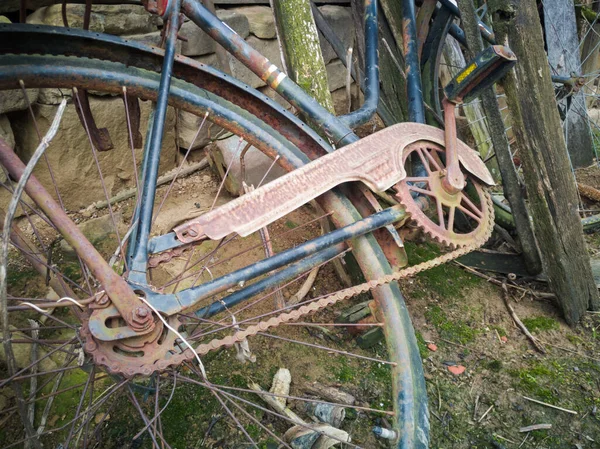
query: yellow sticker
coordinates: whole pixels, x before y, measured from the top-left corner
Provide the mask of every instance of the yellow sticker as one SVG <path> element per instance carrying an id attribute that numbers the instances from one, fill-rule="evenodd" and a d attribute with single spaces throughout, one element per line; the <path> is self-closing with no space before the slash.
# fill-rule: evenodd
<path id="1" fill-rule="evenodd" d="M 473 63 L 464 70 L 457 78 L 457 82 L 460 83 L 470 74 L 474 71 L 477 67 L 476 63 Z"/>

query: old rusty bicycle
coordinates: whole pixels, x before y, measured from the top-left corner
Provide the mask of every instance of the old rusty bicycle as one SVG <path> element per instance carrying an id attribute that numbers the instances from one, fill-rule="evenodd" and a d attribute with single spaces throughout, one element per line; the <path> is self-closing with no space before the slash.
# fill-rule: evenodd
<path id="1" fill-rule="evenodd" d="M 425 386 L 415 336 L 397 281 L 460 256 L 484 244 L 493 229 L 493 208 L 487 188 L 494 182 L 478 155 L 455 136 L 454 107 L 496 81 L 516 61 L 508 49 L 492 45 L 456 76 L 444 92 L 445 131 L 426 124 L 417 49 L 407 45 L 405 59 L 411 122 L 394 125 L 360 140 L 353 129 L 371 119 L 378 106 L 377 1 L 365 0 L 366 59 L 365 101 L 360 110 L 335 118 L 197 0 L 145 1 L 146 9 L 164 20 L 164 50 L 87 30 L 58 27 L 0 24 L 0 86 L 1 90 L 51 87 L 70 91 L 87 139 L 79 150 L 93 152 L 99 182 L 108 196 L 107 181 L 103 175 L 103 135 L 94 122 L 87 92 L 93 91 L 122 97 L 133 178 L 123 181 L 138 187 L 137 201 L 130 206 L 128 229 L 120 233 L 110 201 L 107 206 L 118 239 L 117 251 L 94 247 L 75 223 L 76 215 L 59 193 L 66 186 L 54 178 L 50 165 L 30 174 L 51 140 L 41 135 L 36 153 L 22 159 L 0 140 L 0 163 L 8 175 L 4 187 L 12 193 L 4 221 L 3 326 L 4 361 L 0 385 L 14 390 L 10 405 L 3 410 L 3 447 L 40 446 L 45 441 L 65 447 L 116 445 L 126 440 L 153 447 L 169 447 L 190 429 L 175 405 L 192 398 L 197 408 L 221 409 L 232 427 L 225 431 L 227 444 L 292 446 L 285 434 L 292 425 L 297 433 L 312 434 L 324 448 L 342 442 L 351 447 L 374 447 L 371 429 L 380 415 L 392 422 L 388 434 L 398 448 L 428 448 L 429 423 Z M 252 145 L 275 161 L 289 173 L 227 202 L 218 184 L 201 200 L 208 205 L 200 216 L 160 231 L 160 214 L 178 214 L 177 208 L 161 210 L 169 193 L 156 188 L 169 106 L 197 115 L 201 127 L 213 124 L 238 139 L 236 156 Z M 266 407 L 246 386 L 247 374 L 262 380 L 279 363 L 293 364 L 311 382 L 317 375 L 353 383 L 345 368 L 366 373 L 363 388 L 380 391 L 384 399 L 353 405 L 362 428 L 350 434 L 332 433 L 331 426 L 301 422 Z M 181 13 L 189 18 L 305 116 L 319 133 L 268 97 L 216 69 L 175 54 Z M 386 344 L 372 352 L 348 347 L 322 330 L 336 327 L 335 316 L 349 300 L 363 294 L 372 294 L 375 321 L 361 326 L 382 329 Z M 312 295 L 295 304 L 284 297 L 317 268 L 333 274 L 333 264 L 351 252 L 366 281 L 345 287 L 335 280 L 323 283 Z M 451 251 L 435 259 L 405 269 L 397 227 L 410 220 Z M 137 417 L 136 427 L 111 434 L 111 420 L 122 406 L 131 407 Z M 416 45 L 415 3 L 403 1 L 409 40 Z M 154 102 L 145 139 L 141 139 L 140 101 Z M 301 403 L 337 403 L 289 393 L 281 397 Z M 47 408 L 68 408 L 49 425 Z M 316 199 L 316 219 L 300 207 Z M 34 403 L 45 423 L 30 419 Z M 232 354 L 249 363 L 233 368 Z M 377 199 L 370 191 L 380 192 L 386 200 Z M 18 207 L 21 220 L 13 220 Z"/>

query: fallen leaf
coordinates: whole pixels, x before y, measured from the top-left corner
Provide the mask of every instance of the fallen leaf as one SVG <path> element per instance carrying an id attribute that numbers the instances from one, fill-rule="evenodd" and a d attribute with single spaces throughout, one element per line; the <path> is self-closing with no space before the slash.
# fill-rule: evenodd
<path id="1" fill-rule="evenodd" d="M 110 414 L 106 414 L 106 416 L 105 417 L 105 413 L 98 413 L 97 415 L 96 413 L 94 420 L 96 424 L 100 424 L 103 420 L 107 422 L 110 418 Z"/>
<path id="2" fill-rule="evenodd" d="M 54 415 L 48 419 L 47 424 L 51 427 L 53 427 L 59 419 L 60 418 L 58 415 Z"/>
<path id="3" fill-rule="evenodd" d="M 464 366 L 460 365 L 455 365 L 453 366 L 448 366 L 447 369 L 454 375 L 459 375 L 463 373 L 466 369 Z"/>
<path id="4" fill-rule="evenodd" d="M 438 350 L 437 345 L 436 345 L 432 343 L 431 343 L 427 345 L 427 347 L 430 351 L 434 352 Z"/>

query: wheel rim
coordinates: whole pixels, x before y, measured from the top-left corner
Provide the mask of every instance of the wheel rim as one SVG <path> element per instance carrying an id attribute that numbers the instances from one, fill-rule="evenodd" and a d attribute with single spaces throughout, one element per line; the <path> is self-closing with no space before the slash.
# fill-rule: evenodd
<path id="1" fill-rule="evenodd" d="M 130 384 L 124 379 L 119 379 L 109 387 L 105 388 L 112 388 L 107 395 L 114 398 L 118 396 L 120 398 L 109 404 L 108 398 L 103 400 L 104 396 L 96 402 L 97 398 L 95 395 L 94 391 L 98 392 L 101 383 L 95 383 L 107 379 L 111 380 L 112 378 L 104 373 L 101 373 L 99 369 L 93 368 L 88 364 L 84 366 L 93 373 L 93 376 L 87 378 L 89 379 L 93 378 L 95 380 L 88 382 L 80 382 L 79 387 L 75 388 L 72 383 L 67 387 L 63 388 L 66 384 L 61 380 L 58 384 L 58 388 L 51 397 L 60 397 L 62 393 L 56 393 L 56 391 L 60 391 L 66 388 L 72 388 L 69 391 L 81 389 L 85 390 L 85 394 L 81 394 L 80 398 L 81 405 L 78 409 L 76 414 L 78 414 L 75 421 L 71 422 L 67 421 L 66 425 L 62 419 L 59 424 L 55 424 L 53 435 L 56 435 L 62 431 L 56 429 L 64 426 L 63 430 L 67 429 L 63 441 L 69 441 L 72 448 L 76 443 L 80 445 L 90 445 L 96 433 L 96 439 L 103 431 L 102 429 L 107 426 L 107 418 L 109 423 L 111 419 L 106 417 L 112 413 L 107 410 L 111 408 L 113 410 L 119 407 L 123 398 L 129 398 L 130 405 L 139 415 L 138 421 L 140 422 L 140 427 L 145 427 L 152 418 L 150 418 L 151 411 L 145 409 L 146 405 L 135 395 L 139 395 L 139 391 L 145 392 L 146 397 L 153 388 L 158 392 L 159 387 L 151 387 L 159 383 L 161 391 L 167 391 L 170 393 L 170 388 L 174 388 L 174 384 L 179 381 L 181 386 L 183 383 L 195 384 L 189 380 L 189 375 L 184 379 L 177 374 L 173 374 L 172 376 L 152 376 L 145 381 Z M 79 342 L 77 339 L 73 340 L 65 339 L 60 341 L 60 343 L 53 343 L 46 353 L 56 349 L 56 352 L 63 353 L 70 358 L 64 358 L 66 365 L 60 374 L 58 370 L 52 380 L 47 382 L 47 386 L 43 388 L 50 388 L 49 394 L 53 394 L 53 386 L 56 382 L 57 376 L 62 375 L 63 379 L 70 376 L 70 373 L 78 369 L 78 367 L 73 367 L 72 363 L 75 363 L 75 359 L 72 358 L 75 353 L 79 354 L 78 350 Z M 71 288 L 80 291 L 85 291 L 87 287 L 84 285 L 79 285 L 79 282 L 66 276 L 62 279 L 64 283 L 71 286 Z M 98 413 L 93 417 L 98 419 L 99 423 L 94 421 L 92 425 L 90 420 L 91 412 L 89 411 L 85 414 L 82 412 L 97 404 L 101 404 L 96 408 L 104 410 Z M 167 437 L 165 432 L 170 432 L 167 430 L 160 432 L 157 430 L 155 434 L 145 438 L 149 441 L 156 440 L 159 445 L 161 440 L 162 439 Z M 74 322 L 66 321 L 65 320 L 66 318 L 59 314 L 55 318 L 65 321 L 64 329 L 69 329 L 69 326 L 73 326 Z M 28 327 L 19 326 L 17 331 L 14 332 L 26 333 L 30 332 Z M 51 329 L 50 326 L 45 326 L 42 330 L 42 332 L 48 332 L 51 334 L 57 331 L 57 329 Z M 130 345 L 126 348 L 120 348 L 125 352 L 129 351 L 134 354 L 135 348 Z M 198 367 L 188 366 L 185 368 L 190 370 L 193 374 L 195 369 L 195 375 L 198 375 Z M 339 200 L 329 198 L 329 204 L 335 205 L 337 202 L 339 208 Z M 22 382 L 31 377 L 22 377 L 28 374 L 22 374 L 18 382 Z M 226 119 L 219 118 L 218 123 L 222 125 L 226 122 Z M 84 405 L 88 403 L 88 396 L 92 397 L 89 403 L 92 405 L 87 407 Z M 259 426 L 262 432 L 269 436 L 267 431 Z M 21 296 L 15 295 L 14 290 L 12 294 L 13 299 Z M 231 398 L 227 395 L 223 402 L 229 403 L 227 398 Z M 28 312 L 38 317 L 39 317 L 39 314 L 32 312 Z M 73 336 L 78 335 L 76 331 L 72 329 L 73 331 Z M 163 400 L 156 393 L 159 402 Z M 390 397 L 390 402 L 386 401 L 387 405 L 393 403 Z M 57 321 L 53 318 L 49 318 L 50 322 Z M 292 154 L 291 161 L 298 160 L 293 157 L 293 153 Z M 351 359 L 352 355 L 343 355 L 346 357 Z M 22 344 L 27 344 L 25 343 L 13 343 L 13 345 Z M 261 246 L 254 245 L 259 249 L 262 250 Z M 236 407 L 230 404 L 229 409 Z M 246 422 L 253 422 L 250 418 L 246 417 L 249 421 Z M 44 375 L 39 375 L 40 379 L 44 378 Z M 247 416 L 241 412 L 240 412 L 240 416 Z M 383 366 L 386 366 L 385 361 L 383 361 Z M 263 142 L 262 148 L 266 148 Z M 29 213 L 34 214 L 33 209 Z M 102 416 L 98 416 L 98 414 L 102 412 Z M 12 413 L 17 411 L 13 408 Z M 48 429 L 43 432 L 50 432 Z M 268 384 L 263 386 L 268 388 Z M 258 402 L 255 398 L 253 402 Z M 41 299 L 39 298 L 29 298 L 32 299 Z M 90 426 L 94 429 L 89 430 Z M 163 409 L 160 406 L 159 411 Z M 42 230 L 41 226 L 38 231 Z M 170 287 L 174 287 L 172 283 Z M 42 382 L 46 382 L 46 378 Z M 97 409 L 89 409 L 94 411 Z M 147 431 L 146 435 L 150 435 Z M 140 408 L 143 411 L 140 413 Z M 91 291 L 87 293 L 94 293 Z M 351 364 L 355 362 L 348 362 Z M 166 414 L 164 418 L 168 417 Z M 69 433 L 71 433 L 69 440 Z M 26 398 L 25 402 L 28 402 Z M 224 393 L 219 394 L 224 395 Z"/>

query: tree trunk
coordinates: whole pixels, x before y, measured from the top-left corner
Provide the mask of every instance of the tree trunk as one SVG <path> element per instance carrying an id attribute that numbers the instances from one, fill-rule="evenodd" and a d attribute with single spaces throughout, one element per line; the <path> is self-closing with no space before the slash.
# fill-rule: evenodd
<path id="1" fill-rule="evenodd" d="M 504 82 L 513 121 L 513 127 L 519 148 L 529 200 L 535 235 L 539 244 L 542 261 L 551 288 L 556 296 L 568 324 L 575 325 L 589 306 L 596 311 L 600 306 L 597 288 L 593 278 L 579 214 L 576 184 L 569 160 L 560 120 L 554 97 L 554 91 L 535 0 L 500 0 L 492 4 L 497 42 L 507 42 L 518 58 L 515 69 L 507 75 Z"/>
<path id="2" fill-rule="evenodd" d="M 529 213 L 522 194 L 522 189 L 513 160 L 509 144 L 496 95 L 495 89 L 493 87 L 486 90 L 481 96 L 481 106 L 488 120 L 490 138 L 496 157 L 503 181 L 503 189 L 506 197 L 510 203 L 526 266 L 528 271 L 533 274 L 539 274 L 542 270 L 542 265 L 538 249 L 529 217 Z M 458 0 L 458 5 L 461 12 L 462 22 L 470 52 L 471 59 L 483 49 L 483 42 L 479 31 L 477 14 L 472 0 Z"/>
<path id="3" fill-rule="evenodd" d="M 545 0 L 542 2 L 544 17 L 546 44 L 548 51 L 547 58 L 553 74 L 563 76 L 569 76 L 573 73 L 581 74 L 581 62 L 579 48 L 579 42 L 573 2 L 566 0 Z M 563 125 L 568 150 L 573 168 L 587 167 L 593 163 L 594 152 L 590 132 L 587 109 L 583 90 L 563 99 L 559 103 L 559 107 L 564 108 L 566 112 Z M 566 104 L 570 100 L 570 105 Z"/>
<path id="4" fill-rule="evenodd" d="M 328 86 L 327 72 L 322 54 L 317 30 L 311 10 L 310 0 L 290 0 L 282 1 L 272 0 L 272 4 L 275 15 L 277 29 L 283 51 L 285 63 L 288 72 L 288 76 L 332 113 L 335 113 L 332 98 Z"/>

